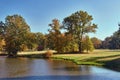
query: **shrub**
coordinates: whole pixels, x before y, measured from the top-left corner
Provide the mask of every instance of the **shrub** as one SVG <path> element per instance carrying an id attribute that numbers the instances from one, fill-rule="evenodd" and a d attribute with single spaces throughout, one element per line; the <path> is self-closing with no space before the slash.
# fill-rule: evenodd
<path id="1" fill-rule="evenodd" d="M 44 47 L 40 45 L 37 47 L 38 52 L 39 51 L 45 50 L 44 49 Z"/>
<path id="2" fill-rule="evenodd" d="M 54 53 L 50 50 L 46 50 L 48 51 L 45 53 L 45 58 L 50 58 L 53 54 Z"/>

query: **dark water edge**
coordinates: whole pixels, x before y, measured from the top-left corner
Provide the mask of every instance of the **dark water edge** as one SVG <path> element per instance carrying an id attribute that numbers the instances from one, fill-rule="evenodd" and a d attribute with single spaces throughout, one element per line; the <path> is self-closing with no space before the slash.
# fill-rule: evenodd
<path id="1" fill-rule="evenodd" d="M 77 76 L 73 76 L 67 75 L 69 76 L 65 75 L 67 76 L 31 76 L 23 77 L 9 78 L 0 78 L 0 80 L 119 80 L 120 78 L 112 78 L 100 76 L 84 75 L 80 76 L 79 75 Z"/>

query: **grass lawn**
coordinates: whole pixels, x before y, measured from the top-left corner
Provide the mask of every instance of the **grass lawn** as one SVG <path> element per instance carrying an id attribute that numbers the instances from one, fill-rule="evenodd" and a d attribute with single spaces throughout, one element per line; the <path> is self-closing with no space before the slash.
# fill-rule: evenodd
<path id="1" fill-rule="evenodd" d="M 83 65 L 93 65 L 100 66 L 104 66 L 108 68 L 114 69 L 115 70 L 120 71 L 120 50 L 95 50 L 95 51 L 88 54 L 83 54 L 85 53 L 81 54 L 73 54 L 75 53 L 71 54 L 56 54 L 52 56 L 52 58 L 59 59 L 70 60 L 76 63 L 76 64 Z"/>

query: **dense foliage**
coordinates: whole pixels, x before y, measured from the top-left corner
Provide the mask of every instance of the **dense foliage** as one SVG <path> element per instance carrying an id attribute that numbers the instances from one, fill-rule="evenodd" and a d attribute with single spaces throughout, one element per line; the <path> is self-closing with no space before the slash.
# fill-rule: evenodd
<path id="1" fill-rule="evenodd" d="M 95 37 L 91 38 L 88 36 L 88 33 L 92 33 L 96 32 L 97 26 L 96 24 L 92 23 L 93 17 L 84 11 L 77 11 L 71 15 L 65 18 L 64 17 L 63 23 L 59 23 L 61 22 L 57 19 L 53 19 L 52 21 L 53 22 L 49 24 L 50 27 L 48 31 L 50 33 L 46 34 L 43 34 L 39 32 L 35 33 L 31 32 L 30 29 L 29 25 L 28 25 L 23 17 L 19 15 L 14 15 L 8 16 L 5 18 L 5 22 L 0 21 L 0 50 L 4 50 L 8 52 L 9 56 L 13 56 L 16 55 L 18 51 L 34 51 L 38 50 L 38 51 L 46 49 L 51 49 L 55 50 L 59 53 L 72 52 L 80 52 L 87 51 L 87 52 L 91 51 L 95 48 L 96 49 L 102 49 L 100 48 L 109 49 L 120 49 L 120 29 L 113 34 L 112 36 L 105 38 L 105 40 L 103 41 Z M 64 30 L 64 31 L 61 30 L 65 29 Z"/>
<path id="2" fill-rule="evenodd" d="M 44 45 L 44 39 L 45 39 L 43 34 L 41 33 L 33 33 L 30 31 L 30 27 L 28 25 L 25 21 L 23 17 L 19 15 L 10 15 L 12 16 L 7 16 L 5 19 L 5 23 L 1 22 L 0 23 L 0 45 L 1 43 L 0 49 L 3 50 L 7 51 L 9 56 L 16 56 L 17 52 L 19 51 L 32 50 L 36 50 L 36 46 L 37 47 L 40 45 Z"/>
<path id="3" fill-rule="evenodd" d="M 68 32 L 68 33 L 72 34 L 72 35 L 76 41 L 78 45 L 79 49 L 80 54 L 82 51 L 82 42 L 83 44 L 82 40 L 85 35 L 85 34 L 93 32 L 96 32 L 97 25 L 93 23 L 92 22 L 93 19 L 91 15 L 90 15 L 86 12 L 82 11 L 78 11 L 72 14 L 72 15 L 65 18 L 63 22 L 64 26 L 64 30 L 65 28 Z"/>
<path id="4" fill-rule="evenodd" d="M 105 40 L 102 41 L 101 48 L 106 49 L 120 49 L 120 28 L 114 33 L 113 34 L 113 35 L 109 37 L 106 37 Z"/>
<path id="5" fill-rule="evenodd" d="M 91 40 L 93 44 L 95 49 L 100 49 L 102 45 L 102 40 L 99 39 L 95 37 L 91 38 Z"/>
<path id="6" fill-rule="evenodd" d="M 12 54 L 16 55 L 19 50 L 20 52 L 21 47 L 20 49 L 20 45 L 25 44 L 23 43 L 27 43 L 26 42 L 25 38 L 26 40 L 26 34 L 30 32 L 30 28 L 25 21 L 24 18 L 23 18 L 19 15 L 13 15 L 11 16 L 7 16 L 5 20 L 5 26 L 6 28 L 4 34 L 5 32 L 5 37 L 4 38 L 6 43 L 5 48 L 9 55 L 14 55 Z"/>

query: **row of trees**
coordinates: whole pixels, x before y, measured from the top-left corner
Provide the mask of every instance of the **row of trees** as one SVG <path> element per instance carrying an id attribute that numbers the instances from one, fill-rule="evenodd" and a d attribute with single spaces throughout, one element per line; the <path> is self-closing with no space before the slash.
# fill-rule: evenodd
<path id="1" fill-rule="evenodd" d="M 68 24 L 68 22 L 67 22 L 63 24 L 60 25 L 60 23 L 58 19 L 54 19 L 53 21 L 52 19 L 52 23 L 48 25 L 52 28 L 48 30 L 49 32 L 47 40 L 48 39 L 49 39 L 47 43 L 49 43 L 49 48 L 54 49 L 57 51 L 59 52 L 57 53 L 68 52 L 74 52 L 79 51 L 80 53 L 84 51 L 85 49 L 88 53 L 88 51 L 92 51 L 94 48 L 94 47 L 91 40 L 87 34 L 85 36 L 85 32 L 86 30 L 82 32 L 81 31 L 82 29 L 75 30 L 79 27 L 82 27 L 80 26 L 76 27 L 72 26 L 68 26 L 74 29 L 72 30 L 68 30 L 68 28 L 65 26 L 64 25 Z M 62 29 L 67 29 L 67 30 L 67 31 L 62 33 L 60 30 Z M 91 27 L 92 29 L 92 26 L 86 26 L 86 28 L 83 29 L 86 29 L 87 27 Z M 82 39 L 77 37 L 82 36 Z M 72 22 L 69 22 L 69 24 L 70 23 Z"/>
<path id="2" fill-rule="evenodd" d="M 97 49 L 105 48 L 114 49 L 120 49 L 120 29 L 114 33 L 111 37 L 107 37 L 104 41 L 99 40 L 98 38 L 94 37 L 90 39 L 88 35 L 90 33 L 95 33 L 97 28 L 97 25 L 93 23 L 92 22 L 93 19 L 91 15 L 84 11 L 78 11 L 65 18 L 64 19 L 62 23 L 57 19 L 53 19 L 51 23 L 50 25 L 49 23 L 50 29 L 47 31 L 50 33 L 46 34 L 43 34 L 39 32 L 38 33 L 34 33 L 30 31 L 30 27 L 29 26 L 25 21 L 25 20 L 22 16 L 18 15 L 14 15 L 8 16 L 5 18 L 5 22 L 0 21 L 0 50 L 4 50 L 7 51 L 10 56 L 12 55 L 12 56 L 16 55 L 18 51 L 35 50 L 42 50 L 47 48 L 52 49 L 58 51 L 58 53 L 69 52 L 80 52 L 80 53 L 86 50 L 88 53 L 88 51 L 92 51 L 94 48 Z M 62 31 L 64 28 L 64 32 Z"/>
<path id="3" fill-rule="evenodd" d="M 91 38 L 93 44 L 96 50 L 97 49 L 120 49 L 120 28 L 115 32 L 114 32 L 112 36 L 104 38 L 106 39 L 104 40 L 103 41 L 95 37 Z"/>
<path id="4" fill-rule="evenodd" d="M 8 16 L 5 18 L 5 22 L 0 21 L 0 50 L 4 50 L 7 51 L 10 56 L 16 55 L 18 51 L 35 50 L 42 50 L 47 48 L 52 49 L 58 51 L 58 53 L 69 52 L 80 52 L 80 53 L 86 50 L 88 53 L 88 51 L 92 51 L 94 48 L 97 49 L 116 49 L 120 49 L 120 29 L 114 33 L 111 37 L 107 37 L 104 41 L 99 40 L 98 38 L 94 37 L 90 39 L 88 35 L 90 33 L 95 33 L 97 28 L 97 25 L 93 23 L 92 22 L 93 19 L 91 15 L 84 11 L 78 11 L 65 18 L 64 19 L 62 23 L 57 19 L 53 19 L 51 23 L 50 25 L 49 23 L 50 29 L 47 31 L 50 33 L 46 34 L 43 34 L 39 32 L 38 33 L 34 33 L 30 31 L 30 27 L 29 26 L 25 21 L 25 20 L 22 16 L 18 15 L 14 15 Z M 62 31 L 64 28 L 64 32 Z"/>
<path id="5" fill-rule="evenodd" d="M 114 33 L 113 34 L 113 35 L 109 37 L 105 38 L 105 39 L 102 43 L 103 47 L 102 45 L 102 48 L 111 49 L 120 49 L 120 28 Z"/>
<path id="6" fill-rule="evenodd" d="M 21 51 L 31 49 L 31 50 L 43 43 L 44 35 L 41 33 L 33 33 L 30 31 L 30 27 L 28 25 L 25 21 L 24 18 L 19 15 L 11 15 L 13 16 L 8 16 L 5 18 L 5 22 L 2 22 L 1 20 L 0 25 L 0 40 L 1 44 L 0 49 L 3 50 L 7 51 L 9 55 L 9 56 L 13 56 L 17 54 L 18 51 Z"/>
<path id="7" fill-rule="evenodd" d="M 53 39 L 51 36 L 49 39 L 54 40 L 52 44 L 53 44 L 53 49 L 57 50 L 59 52 L 64 52 L 79 51 L 80 53 L 86 50 L 88 53 L 88 51 L 92 51 L 94 48 L 97 49 L 120 49 L 120 28 L 114 33 L 113 34 L 112 36 L 105 38 L 105 40 L 103 40 L 103 41 L 95 37 L 94 37 L 90 39 L 88 35 L 88 33 L 94 32 L 92 33 L 96 32 L 97 26 L 97 25 L 93 23 L 92 25 L 92 21 L 93 19 L 91 15 L 90 16 L 87 12 L 81 11 L 77 11 L 79 12 L 76 12 L 69 16 L 65 18 L 64 19 L 62 24 L 60 26 L 59 20 L 55 19 L 52 22 L 52 24 L 50 24 L 51 28 L 51 30 L 49 30 L 49 35 L 50 33 L 52 37 L 54 35 Z M 67 31 L 63 33 L 61 33 L 60 29 L 63 29 Z M 120 23 L 119 26 L 120 27 Z M 51 43 L 50 41 L 49 43 Z"/>
<path id="8" fill-rule="evenodd" d="M 65 18 L 64 19 L 62 24 L 59 23 L 59 20 L 55 19 L 52 22 L 49 26 L 52 28 L 49 31 L 49 37 L 50 35 L 49 40 L 50 38 L 52 42 L 53 41 L 53 43 L 51 42 L 48 42 L 53 44 L 54 45 L 52 47 L 59 52 L 64 52 L 79 51 L 80 53 L 84 51 L 85 50 L 89 51 L 90 50 L 92 51 L 94 48 L 90 38 L 89 39 L 88 33 L 96 32 L 97 25 L 93 23 L 92 22 L 93 19 L 91 15 L 90 16 L 87 12 L 81 11 L 77 11 L 79 12 L 76 12 L 69 16 Z M 63 33 L 61 33 L 60 29 L 62 29 L 67 30 Z"/>
<path id="9" fill-rule="evenodd" d="M 51 24 L 48 25 L 51 27 L 48 31 L 49 31 L 49 34 L 35 33 L 31 32 L 30 29 L 29 25 L 27 24 L 22 16 L 18 15 L 7 16 L 5 19 L 5 22 L 0 21 L 0 40 L 1 44 L 0 49 L 3 49 L 8 52 L 9 55 L 16 55 L 18 51 L 29 50 L 36 50 L 36 46 L 37 48 L 37 50 L 41 50 L 47 48 L 53 49 L 59 52 L 59 53 L 64 52 L 79 51 L 80 53 L 84 51 L 84 50 L 88 51 L 93 49 L 94 48 L 90 38 L 89 39 L 88 33 L 95 32 L 97 27 L 97 25 L 92 23 L 93 17 L 86 12 L 84 11 L 78 11 L 69 16 L 65 18 L 64 19 L 62 24 L 60 23 L 58 19 L 53 19 Z M 65 31 L 66 32 L 61 32 L 61 29 L 64 29 Z M 4 45 L 4 49 L 3 47 Z"/>

